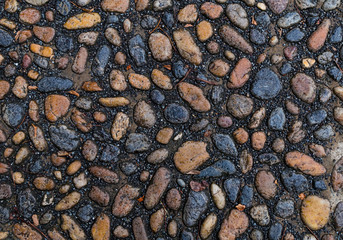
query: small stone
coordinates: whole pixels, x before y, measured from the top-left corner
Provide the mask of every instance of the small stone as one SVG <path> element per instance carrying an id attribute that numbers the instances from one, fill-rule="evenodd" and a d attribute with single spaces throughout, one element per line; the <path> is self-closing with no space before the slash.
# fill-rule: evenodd
<path id="1" fill-rule="evenodd" d="M 68 127 L 64 125 L 61 125 L 57 126 L 50 126 L 49 131 L 51 139 L 52 142 L 58 147 L 62 150 L 71 151 L 75 150 L 78 146 L 80 141 L 79 136 L 75 131 L 68 128 Z"/>
<path id="2" fill-rule="evenodd" d="M 81 33 L 78 37 L 78 41 L 79 43 L 83 43 L 87 45 L 94 45 L 97 40 L 97 39 L 99 35 L 99 33 L 98 32 L 90 31 L 92 32 L 87 32 Z"/>
<path id="3" fill-rule="evenodd" d="M 141 217 L 137 217 L 133 219 L 132 224 L 132 228 L 135 239 L 140 240 L 148 240 L 148 236 L 146 232 L 144 224 Z"/>
<path id="4" fill-rule="evenodd" d="M 235 117 L 241 119 L 247 117 L 252 112 L 253 108 L 253 101 L 251 98 L 241 95 L 235 94 L 231 94 L 233 95 L 230 95 L 227 105 L 227 108 L 230 113 Z"/>
<path id="5" fill-rule="evenodd" d="M 314 135 L 317 139 L 325 141 L 326 140 L 328 140 L 334 136 L 335 134 L 334 130 L 331 125 L 323 125 L 323 126 L 318 129 L 318 130 L 314 132 Z"/>
<path id="6" fill-rule="evenodd" d="M 195 4 L 190 4 L 188 5 L 187 5 L 183 8 L 179 10 L 178 17 L 177 15 L 178 21 L 180 21 L 182 23 L 192 23 L 196 21 L 198 16 L 198 14 L 197 9 Z"/>
<path id="7" fill-rule="evenodd" d="M 272 12 L 276 14 L 280 14 L 286 9 L 288 4 L 288 0 L 277 1 L 273 0 L 267 0 L 266 2 L 271 10 L 272 10 Z"/>
<path id="8" fill-rule="evenodd" d="M 243 87 L 245 83 L 249 80 L 251 68 L 252 66 L 251 62 L 246 58 L 243 58 L 239 60 L 236 65 L 232 72 L 231 71 L 229 82 L 228 80 L 227 87 L 230 88 L 238 88 Z"/>
<path id="9" fill-rule="evenodd" d="M 179 95 L 180 93 L 181 98 L 188 102 L 193 109 L 199 112 L 206 112 L 210 110 L 211 106 L 209 102 L 205 97 L 203 91 L 198 87 L 194 85 L 187 83 L 183 82 L 178 85 Z"/>
<path id="10" fill-rule="evenodd" d="M 283 152 L 285 147 L 285 143 L 283 139 L 281 138 L 276 138 L 273 142 L 272 147 L 273 151 L 277 153 L 279 153 Z"/>
<path id="11" fill-rule="evenodd" d="M 202 20 L 196 27 L 196 31 L 198 39 L 202 42 L 203 42 L 209 39 L 213 34 L 213 29 L 211 23 L 205 20 Z"/>
<path id="12" fill-rule="evenodd" d="M 114 184 L 119 182 L 119 178 L 117 174 L 114 172 L 106 168 L 98 166 L 93 166 L 88 169 L 90 173 L 96 177 L 101 179 L 107 183 Z"/>
<path id="13" fill-rule="evenodd" d="M 15 103 L 8 103 L 3 105 L 2 112 L 3 116 L 2 114 L 3 119 L 7 125 L 11 127 L 15 127 L 19 125 L 24 117 L 26 111 L 23 105 Z"/>
<path id="14" fill-rule="evenodd" d="M 147 62 L 146 57 L 146 53 L 145 49 L 146 47 L 144 42 L 141 36 L 140 35 L 136 35 L 136 36 L 130 39 L 129 42 L 129 49 L 131 57 L 134 59 L 135 63 L 138 67 L 145 65 Z"/>
<path id="15" fill-rule="evenodd" d="M 147 160 L 149 163 L 156 164 L 162 163 L 164 161 L 168 158 L 168 154 L 169 154 L 168 150 L 165 148 L 161 148 L 154 151 L 150 154 L 148 155 Z"/>
<path id="16" fill-rule="evenodd" d="M 135 105 L 134 110 L 133 116 L 134 120 L 138 125 L 142 127 L 149 128 L 153 127 L 155 125 L 156 119 L 155 113 L 151 106 L 143 100 L 141 100 Z"/>
<path id="17" fill-rule="evenodd" d="M 326 173 L 326 171 L 325 167 L 321 164 L 315 161 L 314 160 L 314 159 L 309 156 L 297 151 L 293 151 L 286 154 L 285 160 L 287 165 L 301 171 L 306 174 L 313 176 L 318 176 L 322 175 Z"/>
<path id="18" fill-rule="evenodd" d="M 86 240 L 87 238 L 85 233 L 78 223 L 72 218 L 69 216 L 65 214 L 61 214 L 62 222 L 61 226 L 62 230 L 68 233 L 70 238 L 73 240 Z"/>
<path id="19" fill-rule="evenodd" d="M 116 227 L 113 232 L 114 236 L 118 238 L 125 238 L 129 237 L 129 231 L 123 227 L 119 225 L 119 226 Z"/>
<path id="20" fill-rule="evenodd" d="M 90 190 L 88 195 L 90 199 L 97 203 L 99 205 L 103 207 L 104 207 L 108 206 L 110 199 L 110 195 L 105 191 L 96 186 L 92 186 L 91 190 Z"/>
<path id="21" fill-rule="evenodd" d="M 57 211 L 61 211 L 65 210 L 70 209 L 76 205 L 80 200 L 81 196 L 81 194 L 77 192 L 72 192 L 60 200 L 55 207 L 56 212 Z"/>
<path id="22" fill-rule="evenodd" d="M 40 11 L 34 8 L 27 8 L 22 11 L 21 11 L 19 15 L 19 19 L 23 22 L 27 24 L 31 24 L 31 25 L 35 24 L 39 22 L 41 18 L 41 14 Z"/>
<path id="23" fill-rule="evenodd" d="M 138 74 L 134 73 L 130 73 L 128 77 L 129 81 L 130 84 L 135 88 L 142 90 L 149 90 L 151 86 L 151 83 L 149 79 L 143 75 Z"/>
<path id="24" fill-rule="evenodd" d="M 168 144 L 174 132 L 175 131 L 171 128 L 167 128 L 167 127 L 162 129 L 157 133 L 156 137 L 156 141 L 157 141 L 162 144 Z"/>
<path id="25" fill-rule="evenodd" d="M 176 188 L 172 188 L 167 192 L 166 199 L 166 203 L 169 208 L 176 211 L 180 208 L 182 201 L 182 197 L 180 193 Z"/>
<path id="26" fill-rule="evenodd" d="M 122 42 L 121 38 L 118 31 L 114 28 L 113 28 L 110 27 L 105 30 L 105 36 L 108 41 L 115 46 L 120 46 Z"/>
<path id="27" fill-rule="evenodd" d="M 251 140 L 253 149 L 257 150 L 258 151 L 263 149 L 266 141 L 266 134 L 264 132 L 260 131 L 261 132 L 254 132 L 251 137 Z"/>
<path id="28" fill-rule="evenodd" d="M 42 240 L 42 236 L 36 231 L 31 228 L 30 226 L 25 223 L 19 224 L 20 223 L 16 223 L 13 227 L 13 233 L 18 239 L 23 240 Z"/>
<path id="29" fill-rule="evenodd" d="M 263 68 L 256 74 L 255 79 L 253 83 L 252 90 L 251 90 L 253 94 L 257 97 L 261 99 L 270 99 L 276 97 L 279 93 L 282 87 L 279 77 L 269 68 Z"/>
<path id="30" fill-rule="evenodd" d="M 35 187 L 39 190 L 50 190 L 54 189 L 55 185 L 55 184 L 53 180 L 46 177 L 38 177 L 34 179 L 33 183 Z"/>
<path id="31" fill-rule="evenodd" d="M 252 156 L 247 150 L 243 150 L 240 157 L 239 162 L 241 169 L 242 173 L 245 174 L 251 170 L 253 165 L 253 160 Z"/>
<path id="32" fill-rule="evenodd" d="M 301 9 L 305 9 L 312 8 L 316 7 L 318 1 L 316 0 L 296 0 L 296 2 L 297 6 Z"/>
<path id="33" fill-rule="evenodd" d="M 200 65 L 202 61 L 202 54 L 199 47 L 196 44 L 190 32 L 184 29 L 180 29 L 173 32 L 173 37 L 179 52 L 181 56 L 190 62 L 196 65 Z"/>
<path id="34" fill-rule="evenodd" d="M 226 14 L 232 23 L 238 27 L 242 29 L 247 29 L 247 28 L 249 25 L 248 16 L 246 12 L 242 6 L 238 4 L 229 4 L 226 9 Z"/>
<path id="35" fill-rule="evenodd" d="M 154 84 L 155 84 L 159 87 L 166 90 L 171 90 L 173 87 L 171 81 L 171 79 L 161 71 L 157 69 L 154 69 L 151 74 L 151 78 Z"/>
<path id="36" fill-rule="evenodd" d="M 171 179 L 171 172 L 167 168 L 161 167 L 156 171 L 156 172 L 148 188 L 147 189 L 144 200 L 144 204 L 147 209 L 152 209 L 160 200 L 165 191 L 168 186 Z"/>
<path id="37" fill-rule="evenodd" d="M 206 16 L 211 19 L 216 19 L 220 17 L 223 11 L 223 8 L 218 4 L 217 4 L 210 2 L 206 2 L 202 4 L 200 8 L 200 12 Z"/>
<path id="38" fill-rule="evenodd" d="M 312 78 L 307 75 L 303 73 L 297 73 L 293 79 L 292 77 L 291 84 L 292 90 L 295 95 L 302 100 L 307 103 L 311 103 L 314 102 L 316 95 L 316 87 L 315 83 Z"/>
<path id="39" fill-rule="evenodd" d="M 277 223 L 272 224 L 269 230 L 268 235 L 269 239 L 274 240 L 281 239 L 283 231 L 283 227 L 280 223 L 276 222 Z"/>
<path id="40" fill-rule="evenodd" d="M 153 56 L 156 60 L 161 61 L 166 61 L 171 59 L 172 57 L 172 46 L 168 37 L 160 33 L 152 33 L 149 38 L 149 46 L 151 50 Z"/>
<path id="41" fill-rule="evenodd" d="M 326 40 L 329 30 L 331 23 L 330 19 L 324 19 L 320 25 L 318 27 L 316 31 L 312 33 L 307 42 L 308 48 L 313 52 L 315 52 L 322 48 Z"/>
<path id="42" fill-rule="evenodd" d="M 212 183 L 210 189 L 213 200 L 215 204 L 218 209 L 223 209 L 225 207 L 226 203 L 225 199 L 225 195 L 224 191 L 217 185 L 218 184 Z"/>
<path id="43" fill-rule="evenodd" d="M 110 238 L 110 219 L 106 214 L 102 213 L 96 219 L 96 220 L 91 229 L 92 236 L 94 240 L 109 240 Z"/>
<path id="44" fill-rule="evenodd" d="M 305 33 L 304 32 L 299 29 L 301 28 L 295 28 L 291 30 L 290 30 L 286 35 L 285 39 L 290 42 L 298 42 L 302 40 L 305 36 Z"/>
<path id="45" fill-rule="evenodd" d="M 184 208 L 183 215 L 183 221 L 185 225 L 191 227 L 195 225 L 203 213 L 206 211 L 208 202 L 209 200 L 207 196 L 204 191 L 197 192 L 195 191 L 190 191 L 187 201 Z"/>
<path id="46" fill-rule="evenodd" d="M 128 10 L 130 1 L 128 0 L 113 0 L 115 1 L 109 0 L 102 0 L 101 5 L 102 9 L 105 11 L 110 12 L 114 12 L 123 13 L 127 11 Z"/>
<path id="47" fill-rule="evenodd" d="M 314 230 L 318 230 L 324 227 L 327 223 L 329 219 L 330 211 L 330 202 L 327 200 L 314 195 L 310 195 L 303 200 L 301 207 L 301 217 L 303 221 L 310 229 Z"/>
<path id="48" fill-rule="evenodd" d="M 180 105 L 174 103 L 167 105 L 167 106 L 164 111 L 164 115 L 168 122 L 179 124 L 182 123 L 186 123 L 189 119 L 189 111 L 184 107 Z"/>
<path id="49" fill-rule="evenodd" d="M 232 209 L 229 214 L 224 220 L 221 226 L 219 233 L 219 239 L 221 240 L 232 239 L 236 239 L 236 237 L 238 237 L 246 231 L 249 225 L 249 221 L 247 216 L 245 213 L 235 209 Z"/>
<path id="50" fill-rule="evenodd" d="M 125 106 L 130 104 L 130 102 L 127 98 L 123 97 L 109 97 L 107 98 L 99 98 L 99 100 L 100 104 L 106 107 L 118 107 Z"/>
<path id="51" fill-rule="evenodd" d="M 270 222 L 270 218 L 268 210 L 268 207 L 265 205 L 258 205 L 251 208 L 250 213 L 251 217 L 261 226 L 267 226 Z"/>
<path id="52" fill-rule="evenodd" d="M 164 208 L 162 208 L 151 214 L 150 219 L 150 227 L 153 232 L 156 233 L 161 230 L 162 227 L 165 219 L 166 211 Z"/>
<path id="53" fill-rule="evenodd" d="M 45 100 L 45 114 L 47 119 L 51 122 L 55 122 L 60 118 L 64 116 L 68 112 L 70 104 L 70 100 L 66 97 L 61 95 L 49 95 Z"/>
<path id="54" fill-rule="evenodd" d="M 285 199 L 287 200 L 279 200 L 276 206 L 275 207 L 276 215 L 277 215 L 282 218 L 287 218 L 293 215 L 294 211 L 294 202 L 292 200 L 288 199 L 289 200 Z"/>
<path id="55" fill-rule="evenodd" d="M 249 127 L 250 129 L 254 129 L 260 126 L 261 123 L 265 117 L 266 113 L 266 109 L 263 107 L 261 108 L 255 112 L 254 113 L 251 118 L 249 122 L 248 128 Z"/>
<path id="56" fill-rule="evenodd" d="M 202 239 L 207 239 L 212 233 L 216 226 L 217 221 L 217 217 L 215 213 L 210 213 L 205 219 L 202 224 L 200 230 L 200 235 Z"/>
<path id="57" fill-rule="evenodd" d="M 227 25 L 223 25 L 219 30 L 219 34 L 227 44 L 242 51 L 243 52 L 248 54 L 252 54 L 253 53 L 253 49 L 249 42 L 237 31 L 233 28 Z"/>
<path id="58" fill-rule="evenodd" d="M 217 119 L 217 123 L 220 127 L 225 128 L 230 128 L 228 127 L 232 126 L 233 122 L 231 118 L 232 117 L 226 116 L 221 116 Z"/>
<path id="59" fill-rule="evenodd" d="M 271 172 L 262 170 L 257 173 L 255 179 L 255 183 L 257 191 L 266 199 L 272 199 L 276 194 L 277 190 L 277 186 L 275 183 L 275 178 Z"/>
<path id="60" fill-rule="evenodd" d="M 287 170 L 287 171 L 282 172 L 281 177 L 283 183 L 286 188 L 287 191 L 292 192 L 300 193 L 301 192 L 307 191 L 309 188 L 308 180 L 301 174 L 297 174 L 291 171 Z"/>
<path id="61" fill-rule="evenodd" d="M 283 130 L 284 125 L 286 121 L 286 118 L 284 113 L 283 108 L 279 107 L 273 110 L 268 121 L 268 126 L 273 130 Z"/>
<path id="62" fill-rule="evenodd" d="M 96 26 L 97 24 L 101 22 L 101 18 L 99 14 L 94 12 L 90 13 L 84 12 L 85 13 L 81 13 L 69 18 L 65 23 L 63 26 L 67 29 L 69 30 L 73 30 L 89 28 Z"/>
<path id="63" fill-rule="evenodd" d="M 217 59 L 210 63 L 209 67 L 209 71 L 214 75 L 218 77 L 224 77 L 228 72 L 230 68 L 230 65 L 226 62 L 221 59 Z"/>

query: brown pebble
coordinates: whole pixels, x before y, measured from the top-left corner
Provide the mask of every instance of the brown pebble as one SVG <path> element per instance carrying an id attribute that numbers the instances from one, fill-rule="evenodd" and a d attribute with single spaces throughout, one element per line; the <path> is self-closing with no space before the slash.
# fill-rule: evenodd
<path id="1" fill-rule="evenodd" d="M 245 129 L 241 128 L 237 128 L 239 129 L 236 129 L 233 133 L 234 140 L 239 144 L 243 144 L 247 142 L 249 138 L 249 134 L 248 133 Z"/>
<path id="2" fill-rule="evenodd" d="M 92 187 L 89 193 L 89 198 L 98 204 L 103 207 L 108 206 L 110 199 L 110 195 L 105 191 L 96 186 L 92 186 Z"/>
<path id="3" fill-rule="evenodd" d="M 176 211 L 180 208 L 182 199 L 180 192 L 175 188 L 173 188 L 169 190 L 166 195 L 166 203 L 169 208 Z"/>
<path id="4" fill-rule="evenodd" d="M 260 131 L 261 132 L 254 132 L 251 137 L 252 145 L 253 149 L 258 150 L 262 150 L 264 147 L 266 140 L 266 134 L 264 132 Z"/>

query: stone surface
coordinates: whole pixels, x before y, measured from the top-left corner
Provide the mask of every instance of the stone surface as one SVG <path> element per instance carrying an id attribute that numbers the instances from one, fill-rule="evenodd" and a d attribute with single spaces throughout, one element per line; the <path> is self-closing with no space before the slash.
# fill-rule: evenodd
<path id="1" fill-rule="evenodd" d="M 324 227 L 327 223 L 329 219 L 330 211 L 330 202 L 327 200 L 314 195 L 310 195 L 303 200 L 301 207 L 301 217 L 304 222 L 310 229 L 314 230 L 318 230 Z"/>
<path id="2" fill-rule="evenodd" d="M 199 48 L 196 44 L 193 38 L 189 32 L 184 29 L 180 29 L 173 32 L 173 37 L 179 52 L 183 58 L 196 65 L 197 65 L 201 64 L 202 60 L 202 54 Z"/>
<path id="3" fill-rule="evenodd" d="M 326 173 L 326 168 L 321 164 L 315 161 L 314 159 L 307 155 L 303 153 L 297 151 L 293 151 L 286 154 L 285 159 L 287 165 L 301 171 L 306 174 L 313 176 L 318 176 L 322 175 Z"/>
<path id="4" fill-rule="evenodd" d="M 249 225 L 249 221 L 247 216 L 244 212 L 240 212 L 239 210 L 234 209 L 232 210 L 231 210 L 229 215 L 225 218 L 221 226 L 219 234 L 219 238 L 220 240 L 229 239 L 235 239 L 246 231 Z"/>

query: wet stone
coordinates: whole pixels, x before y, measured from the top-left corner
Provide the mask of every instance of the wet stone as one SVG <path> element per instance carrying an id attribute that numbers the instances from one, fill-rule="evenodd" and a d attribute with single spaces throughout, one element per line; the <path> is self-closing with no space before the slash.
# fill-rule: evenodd
<path id="1" fill-rule="evenodd" d="M 24 117 L 26 111 L 24 106 L 20 104 L 14 103 L 7 103 L 9 104 L 5 104 L 2 109 L 3 117 L 4 122 L 11 127 L 15 127 L 19 125 Z"/>
<path id="2" fill-rule="evenodd" d="M 283 108 L 279 107 L 275 109 L 274 109 L 271 114 L 269 119 L 268 122 L 269 127 L 273 130 L 283 130 L 284 125 L 286 121 L 285 112 L 284 114 Z"/>
<path id="3" fill-rule="evenodd" d="M 230 96 L 228 101 L 227 104 L 227 108 L 229 112 L 230 113 L 235 117 L 241 119 L 247 117 L 252 112 L 253 108 L 253 100 L 250 98 L 242 95 L 234 94 Z"/>
<path id="4" fill-rule="evenodd" d="M 308 181 L 305 177 L 304 175 L 293 172 L 293 171 L 288 170 L 283 172 L 282 171 L 281 177 L 282 181 L 286 188 L 288 192 L 293 192 L 293 191 L 298 193 L 306 191 L 309 189 L 309 185 Z"/>
<path id="5" fill-rule="evenodd" d="M 321 127 L 316 131 L 315 130 L 314 135 L 317 139 L 322 140 L 328 140 L 334 136 L 335 134 L 335 133 L 331 125 L 325 125 Z"/>
<path id="6" fill-rule="evenodd" d="M 140 35 L 136 35 L 136 36 L 130 39 L 129 42 L 129 48 L 130 54 L 134 60 L 137 66 L 139 66 L 139 67 L 144 65 L 147 63 L 146 54 L 145 48 L 146 48 L 145 44 L 141 36 Z"/>
<path id="7" fill-rule="evenodd" d="M 73 87 L 73 83 L 70 79 L 58 77 L 43 77 L 39 82 L 37 86 L 38 86 L 38 90 L 41 92 L 45 92 L 62 91 L 68 90 Z"/>
<path id="8" fill-rule="evenodd" d="M 120 151 L 118 147 L 114 145 L 110 144 L 109 144 L 105 147 L 103 148 L 102 153 L 100 157 L 100 160 L 104 162 L 109 162 L 113 163 L 118 161 L 118 157 L 120 153 Z"/>
<path id="9" fill-rule="evenodd" d="M 149 139 L 145 134 L 139 133 L 133 133 L 129 134 L 125 144 L 125 148 L 127 152 L 131 153 L 138 152 L 142 152 L 147 151 L 150 147 L 151 143 Z"/>
<path id="10" fill-rule="evenodd" d="M 252 204 L 252 202 L 254 194 L 254 189 L 251 187 L 247 185 L 245 185 L 242 189 L 239 201 L 240 201 L 241 204 L 247 206 L 245 207 L 250 207 Z"/>
<path id="11" fill-rule="evenodd" d="M 78 209 L 77 214 L 78 218 L 82 221 L 85 222 L 89 222 L 94 216 L 94 210 L 92 206 L 88 204 L 88 205 L 83 206 Z"/>
<path id="12" fill-rule="evenodd" d="M 152 101 L 157 104 L 162 104 L 164 102 L 165 98 L 165 97 L 162 92 L 156 89 L 152 91 L 151 90 L 150 96 Z"/>
<path id="13" fill-rule="evenodd" d="M 235 203 L 237 199 L 240 187 L 240 183 L 241 183 L 239 179 L 237 178 L 233 178 L 225 180 L 224 185 L 224 189 L 226 193 L 229 200 L 233 203 Z"/>
<path id="14" fill-rule="evenodd" d="M 25 218 L 31 218 L 32 214 L 36 213 L 35 212 L 36 203 L 36 199 L 35 197 L 30 189 L 27 189 L 23 191 L 17 196 L 19 196 L 17 201 L 18 201 L 19 208 L 21 212 Z"/>
<path id="15" fill-rule="evenodd" d="M 332 33 L 330 37 L 330 42 L 333 43 L 338 43 L 342 41 L 343 39 L 343 30 L 341 26 L 339 26 L 335 27 L 332 31 Z"/>
<path id="16" fill-rule="evenodd" d="M 281 239 L 282 235 L 283 225 L 277 222 L 273 224 L 272 224 L 269 230 L 268 235 L 270 240 L 277 240 Z"/>
<path id="17" fill-rule="evenodd" d="M 231 161 L 227 160 L 219 160 L 210 166 L 200 171 L 199 175 L 196 176 L 200 178 L 219 177 L 224 175 L 228 175 L 233 174 L 236 172 L 236 169 L 234 165 Z"/>
<path id="18" fill-rule="evenodd" d="M 255 79 L 253 83 L 252 89 L 252 93 L 257 97 L 263 99 L 270 99 L 276 97 L 279 93 L 282 87 L 281 84 L 279 77 L 270 69 L 268 68 L 263 68 L 256 74 Z"/>
<path id="19" fill-rule="evenodd" d="M 62 150 L 71 151 L 75 150 L 78 146 L 80 141 L 78 133 L 64 125 L 61 125 L 57 126 L 51 126 L 49 129 L 51 140 L 54 144 Z"/>
<path id="20" fill-rule="evenodd" d="M 183 215 L 183 220 L 186 225 L 190 227 L 196 225 L 198 221 L 201 216 L 207 208 L 208 201 L 209 201 L 208 197 L 204 191 L 199 192 L 191 191 L 188 196 L 188 198 L 184 208 Z"/>
<path id="21" fill-rule="evenodd" d="M 219 134 L 215 134 L 212 139 L 216 147 L 222 152 L 230 156 L 237 156 L 238 154 L 235 144 L 231 137 L 229 135 Z"/>
<path id="22" fill-rule="evenodd" d="M 294 211 L 294 201 L 290 200 L 279 200 L 275 207 L 275 211 L 276 215 L 277 215 L 282 218 L 287 218 L 293 215 Z"/>
<path id="23" fill-rule="evenodd" d="M 71 9 L 71 3 L 67 0 L 58 0 L 56 3 L 56 9 L 61 15 L 66 16 L 68 15 Z"/>
<path id="24" fill-rule="evenodd" d="M 308 114 L 306 117 L 310 125 L 312 125 L 319 124 L 325 120 L 327 116 L 327 112 L 323 109 L 320 109 Z"/>
<path id="25" fill-rule="evenodd" d="M 266 38 L 265 37 L 264 32 L 260 31 L 256 29 L 252 29 L 250 32 L 250 38 L 251 42 L 255 43 L 256 44 L 261 45 L 265 43 L 266 42 Z"/>
<path id="26" fill-rule="evenodd" d="M 8 32 L 2 29 L 0 29 L 0 47 L 8 47 L 12 44 L 14 39 L 13 38 Z"/>
<path id="27" fill-rule="evenodd" d="M 167 106 L 164 111 L 164 115 L 167 120 L 168 121 L 172 123 L 184 123 L 188 121 L 189 119 L 189 111 L 184 107 L 180 105 L 173 103 Z"/>
<path id="28" fill-rule="evenodd" d="M 302 40 L 305 36 L 305 33 L 304 32 L 299 29 L 301 28 L 295 28 L 291 30 L 286 34 L 285 39 L 290 42 L 298 42 Z"/>
<path id="29" fill-rule="evenodd" d="M 95 58 L 95 62 L 94 60 L 92 66 L 92 71 L 96 76 L 100 76 L 104 75 L 105 69 L 108 63 L 111 53 L 111 49 L 106 45 L 102 45 L 98 50 Z"/>
<path id="30" fill-rule="evenodd" d="M 226 13 L 231 22 L 238 27 L 242 29 L 246 29 L 247 28 L 249 24 L 248 20 L 248 16 L 246 12 L 242 6 L 238 4 L 229 4 L 226 9 Z"/>

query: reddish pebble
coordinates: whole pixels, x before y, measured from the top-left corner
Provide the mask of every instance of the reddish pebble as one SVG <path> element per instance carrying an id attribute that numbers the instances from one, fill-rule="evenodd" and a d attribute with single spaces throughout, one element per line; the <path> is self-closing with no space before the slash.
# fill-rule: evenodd
<path id="1" fill-rule="evenodd" d="M 223 128 L 229 128 L 232 124 L 233 123 L 231 117 L 227 116 L 220 116 L 217 120 L 218 125 Z"/>

